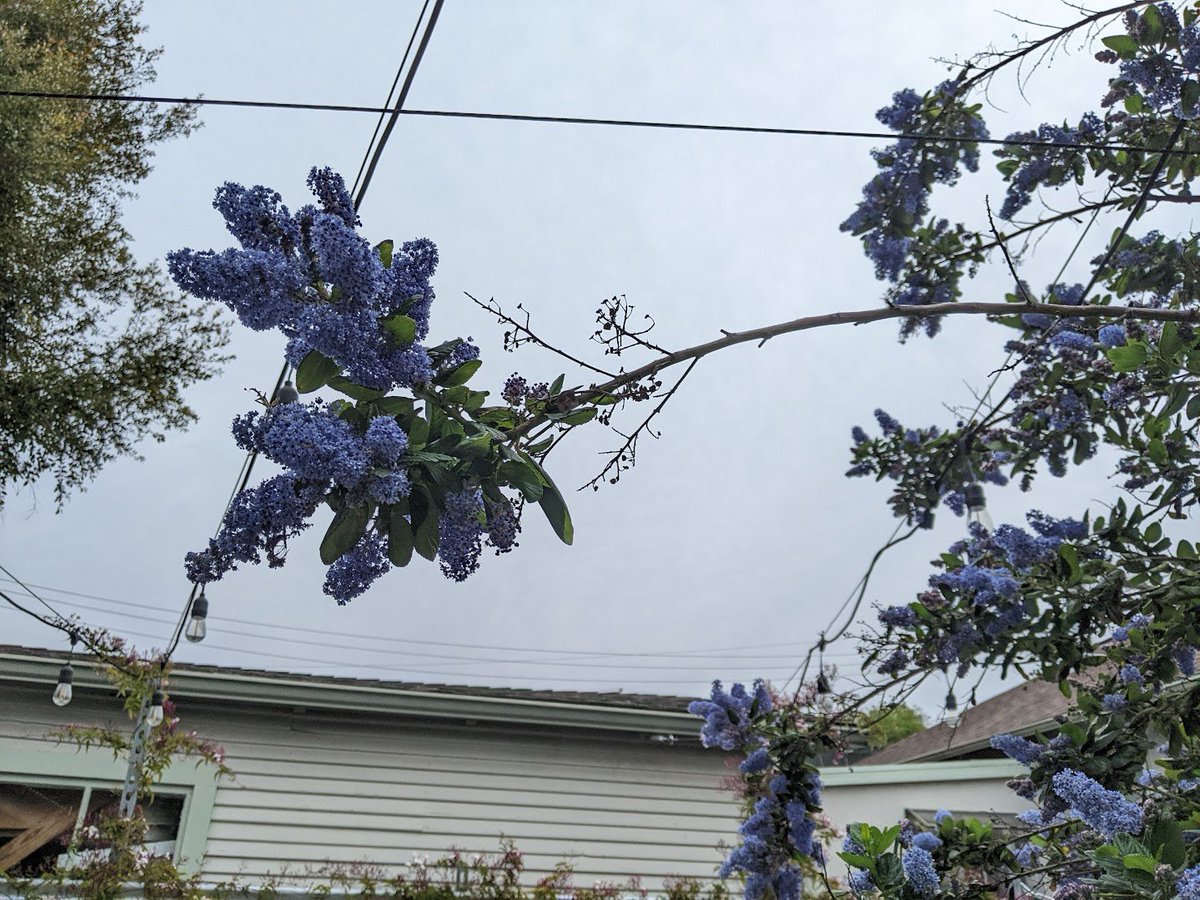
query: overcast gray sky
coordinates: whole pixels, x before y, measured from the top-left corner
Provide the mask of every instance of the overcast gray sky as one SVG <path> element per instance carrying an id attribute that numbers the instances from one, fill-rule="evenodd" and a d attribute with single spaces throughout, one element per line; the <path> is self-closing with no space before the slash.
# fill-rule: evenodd
<path id="1" fill-rule="evenodd" d="M 894 526 L 879 485 L 846 478 L 848 431 L 880 405 L 910 424 L 945 423 L 945 403 L 963 403 L 1001 359 L 1003 336 L 985 323 L 957 319 L 938 340 L 897 344 L 895 323 L 800 334 L 704 359 L 658 421 L 663 438 L 641 444 L 638 465 L 616 486 L 569 495 L 576 526 L 575 546 L 561 546 L 536 510 L 527 517 L 519 551 L 485 562 L 470 581 L 456 585 L 419 559 L 343 609 L 320 591 L 324 573 L 316 552 L 324 522 L 293 543 L 285 569 L 244 568 L 211 589 L 210 638 L 178 655 L 193 662 L 458 683 L 694 694 L 712 679 L 786 678 Z M 496 390 L 512 370 L 547 381 L 563 370 L 558 360 L 533 350 L 505 356 L 496 323 L 466 300 L 463 291 L 531 309 L 540 334 L 584 354 L 599 300 L 620 293 L 657 320 L 656 339 L 669 348 L 808 313 L 877 306 L 881 292 L 857 241 L 837 231 L 873 170 L 871 141 L 403 118 L 394 132 L 361 213 L 369 239 L 431 237 L 441 248 L 433 338 L 472 335 L 485 351 L 478 385 Z M 986 3 L 933 0 L 824 6 L 786 2 L 516 0 L 447 0 L 409 101 L 410 107 L 842 129 L 875 129 L 874 112 L 900 87 L 924 90 L 947 76 L 934 57 L 962 56 L 1031 32 Z M 12 495 L 0 525 L 0 560 L 66 611 L 150 646 L 163 646 L 187 594 L 182 555 L 208 540 L 242 461 L 227 425 L 279 371 L 282 339 L 237 328 L 225 374 L 190 393 L 200 420 L 191 430 L 145 448 L 145 462 L 117 461 L 57 516 L 49 487 Z M 418 2 L 180 4 L 147 0 L 148 42 L 165 46 L 155 93 L 376 105 L 382 103 L 418 11 Z M 311 165 L 333 165 L 352 179 L 375 123 L 370 115 L 205 108 L 197 134 L 164 147 L 125 220 L 147 260 L 181 246 L 222 248 L 232 243 L 210 201 L 224 180 L 273 185 L 294 209 L 308 200 L 303 181 Z M 997 81 L 988 125 L 999 135 L 1091 109 L 1105 88 L 1106 68 L 1074 51 L 1034 78 L 1025 102 L 1008 75 Z M 963 532 L 963 522 L 942 512 L 935 529 L 892 552 L 867 594 L 870 602 L 903 603 L 925 584 L 929 560 Z M 1076 514 L 1105 491 L 1104 469 L 1092 466 L 1026 496 L 991 490 L 996 520 L 1015 520 L 1031 502 L 1057 515 Z M 598 428 L 577 433 L 552 456 L 551 472 L 564 490 L 586 483 L 620 439 Z M 949 214 L 980 223 L 983 195 L 1002 191 L 986 154 L 983 174 L 934 197 Z M 0 612 L 2 641 L 65 648 L 62 637 L 12 612 Z M 1065 229 L 1047 240 L 1027 270 L 1034 285 L 1047 283 L 1079 232 Z M 1012 0 L 1004 11 L 1069 22 L 1066 7 Z M 968 296 L 999 300 L 1008 278 L 993 269 Z M 845 641 L 831 652 L 833 661 L 852 669 L 855 645 Z M 946 691 L 942 683 L 919 695 L 933 709 Z M 1074 280 L 1092 254 L 1079 253 Z"/>

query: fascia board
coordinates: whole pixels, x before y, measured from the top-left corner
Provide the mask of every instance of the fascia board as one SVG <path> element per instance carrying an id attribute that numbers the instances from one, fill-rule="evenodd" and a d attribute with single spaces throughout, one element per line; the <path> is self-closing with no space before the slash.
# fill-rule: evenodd
<path id="1" fill-rule="evenodd" d="M 697 739 L 700 722 L 688 713 L 531 700 L 407 690 L 370 685 L 335 684 L 285 678 L 267 678 L 247 674 L 175 670 L 170 675 L 170 692 L 180 697 L 285 707 L 298 707 L 432 718 L 504 722 L 573 728 L 672 735 L 681 740 Z M 61 660 L 0 653 L 0 680 L 52 684 L 56 682 Z M 75 690 L 111 690 L 111 686 L 88 660 L 76 663 Z"/>

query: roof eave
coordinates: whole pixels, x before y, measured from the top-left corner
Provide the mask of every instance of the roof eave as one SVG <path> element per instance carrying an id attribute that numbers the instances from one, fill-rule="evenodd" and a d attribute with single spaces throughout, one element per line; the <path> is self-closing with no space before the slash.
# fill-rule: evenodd
<path id="1" fill-rule="evenodd" d="M 300 678 L 264 677 L 241 673 L 223 673 L 177 668 L 170 673 L 170 692 L 178 697 L 293 708 L 298 707 L 410 717 L 483 721 L 611 731 L 672 735 L 683 740 L 698 736 L 699 721 L 688 713 L 445 693 L 426 692 L 368 685 L 310 682 Z M 57 679 L 62 660 L 0 652 L 0 681 L 53 685 Z M 76 661 L 75 690 L 87 691 L 111 690 L 111 686 L 91 660 Z"/>

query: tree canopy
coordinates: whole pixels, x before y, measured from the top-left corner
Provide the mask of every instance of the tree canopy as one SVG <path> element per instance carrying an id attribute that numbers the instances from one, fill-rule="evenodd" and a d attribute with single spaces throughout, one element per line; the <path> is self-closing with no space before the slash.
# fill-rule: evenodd
<path id="1" fill-rule="evenodd" d="M 187 386 L 215 374 L 227 333 L 214 311 L 172 292 L 156 264 L 138 262 L 121 219 L 121 204 L 148 173 L 155 144 L 188 133 L 195 125 L 189 106 L 161 110 L 150 104 L 0 96 L 0 445 L 0 504 L 6 487 L 52 478 L 58 504 L 113 458 L 134 453 L 136 444 L 147 435 L 161 440 L 166 429 L 182 428 L 195 418 L 182 396 Z M 140 46 L 139 4 L 130 0 L 12 0 L 0 5 L 0 90 L 129 95 L 153 80 L 156 51 Z"/>

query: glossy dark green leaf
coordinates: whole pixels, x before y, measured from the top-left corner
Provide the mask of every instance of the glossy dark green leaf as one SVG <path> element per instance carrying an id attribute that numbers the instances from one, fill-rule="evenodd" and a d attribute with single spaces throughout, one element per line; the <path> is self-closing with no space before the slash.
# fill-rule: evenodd
<path id="1" fill-rule="evenodd" d="M 1119 347 L 1115 347 L 1107 351 L 1107 357 L 1112 362 L 1114 371 L 1121 372 L 1133 371 L 1143 366 L 1148 358 L 1148 351 L 1146 345 L 1138 341 L 1133 341 Z"/>
<path id="2" fill-rule="evenodd" d="M 409 316 L 402 314 L 395 314 L 382 321 L 384 326 L 400 346 L 406 346 L 412 343 L 416 337 L 416 322 Z"/>
<path id="3" fill-rule="evenodd" d="M 392 264 L 394 244 L 391 239 L 383 241 L 376 245 L 375 249 L 384 268 L 390 268 Z"/>
<path id="4" fill-rule="evenodd" d="M 340 373 L 340 368 L 337 363 L 329 359 L 315 350 L 311 350 L 301 362 L 296 372 L 295 384 L 297 389 L 300 393 L 308 393 L 316 390 L 326 385 L 329 381 Z"/>
<path id="5" fill-rule="evenodd" d="M 381 399 L 384 395 L 383 391 L 367 388 L 355 383 L 345 376 L 337 375 L 327 381 L 328 386 L 356 400 L 366 401 Z"/>
<path id="6" fill-rule="evenodd" d="M 1138 46 L 1137 42 L 1130 35 L 1114 35 L 1100 39 L 1105 46 L 1121 55 L 1132 54 L 1136 53 Z"/>
<path id="7" fill-rule="evenodd" d="M 407 565 L 411 559 L 414 548 L 414 534 L 409 520 L 397 509 L 393 509 L 389 523 L 388 540 L 388 558 L 395 566 L 402 567 Z"/>
<path id="8" fill-rule="evenodd" d="M 422 488 L 414 491 L 410 497 L 411 521 L 414 534 L 414 548 L 419 555 L 431 561 L 436 560 L 439 541 L 438 511 Z"/>
<path id="9" fill-rule="evenodd" d="M 583 424 L 594 419 L 598 411 L 593 407 L 586 407 L 573 411 L 562 417 L 563 424 L 574 426 Z"/>
<path id="10" fill-rule="evenodd" d="M 482 366 L 482 359 L 473 359 L 463 363 L 450 372 L 436 378 L 437 383 L 447 386 L 457 386 L 466 384 L 475 373 Z"/>
<path id="11" fill-rule="evenodd" d="M 556 534 L 562 542 L 568 545 L 573 544 L 573 525 L 570 514 L 564 499 L 554 483 L 541 467 L 537 467 L 538 473 L 544 483 L 543 493 L 538 502 Z M 528 460 L 532 465 L 537 466 L 532 460 Z"/>
<path id="12" fill-rule="evenodd" d="M 538 474 L 533 468 L 522 462 L 506 461 L 498 468 L 498 475 L 502 482 L 519 489 L 528 501 L 535 502 L 540 500 L 544 492 L 544 486 Z"/>
<path id="13" fill-rule="evenodd" d="M 356 545 L 365 533 L 370 515 L 369 507 L 365 504 L 351 507 L 344 507 L 336 513 L 320 545 L 320 559 L 327 565 L 331 564 Z"/>

